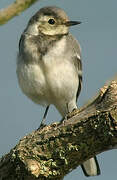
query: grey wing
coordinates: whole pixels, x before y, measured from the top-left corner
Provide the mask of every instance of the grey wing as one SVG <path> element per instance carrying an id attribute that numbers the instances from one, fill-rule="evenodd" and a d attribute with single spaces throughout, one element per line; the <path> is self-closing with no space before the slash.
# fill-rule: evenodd
<path id="1" fill-rule="evenodd" d="M 71 60 L 73 61 L 77 74 L 78 74 L 79 84 L 77 89 L 76 100 L 77 101 L 79 95 L 81 90 L 82 82 L 82 68 L 81 55 L 81 51 L 79 43 L 74 38 L 70 33 L 68 38 L 69 38 L 68 42 L 69 41 L 68 45 L 69 45 L 70 52 L 72 55 L 72 56 Z M 92 157 L 94 158 L 91 158 L 83 163 L 81 166 L 85 175 L 88 176 L 93 176 L 98 175 L 100 174 L 100 170 L 98 162 L 96 157 Z"/>
<path id="2" fill-rule="evenodd" d="M 78 59 L 76 56 L 77 65 L 78 69 L 78 73 L 79 83 L 76 97 L 76 102 L 78 98 L 81 91 L 82 85 L 82 66 L 81 59 Z"/>
<path id="3" fill-rule="evenodd" d="M 24 40 L 24 34 L 22 34 L 19 41 L 19 53 L 21 51 L 22 43 Z"/>
<path id="4" fill-rule="evenodd" d="M 71 52 L 73 56 L 72 55 L 72 59 L 76 69 L 78 75 L 79 83 L 76 96 L 76 102 L 81 91 L 82 83 L 82 69 L 81 54 L 81 50 L 79 42 L 70 34 L 69 33 L 68 39 L 69 37 L 69 41 L 68 45 L 70 50 L 71 48 Z"/>

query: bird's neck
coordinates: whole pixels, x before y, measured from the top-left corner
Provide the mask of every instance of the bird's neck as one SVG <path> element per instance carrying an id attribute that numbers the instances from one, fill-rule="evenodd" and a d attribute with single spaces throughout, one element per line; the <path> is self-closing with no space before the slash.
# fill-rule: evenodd
<path id="1" fill-rule="evenodd" d="M 34 61 L 34 59 L 36 63 L 37 61 L 42 59 L 43 56 L 47 54 L 50 50 L 51 49 L 54 47 L 57 42 L 62 41 L 60 40 L 66 36 L 66 34 L 64 35 L 55 35 L 53 36 L 47 35 L 40 33 L 38 34 L 40 35 L 32 35 L 25 32 L 22 36 L 20 43 L 22 45 L 21 47 L 24 47 L 21 50 L 22 51 L 21 54 L 23 53 L 24 56 L 28 64 L 29 62 L 31 63 L 35 62 Z M 32 56 L 34 56 L 35 53 L 35 57 L 38 57 L 38 59 L 36 59 L 32 58 Z M 38 52 L 38 56 L 36 55 Z M 19 50 L 20 48 L 20 47 L 19 45 Z M 28 58 L 26 57 L 27 55 L 28 57 Z M 33 59 L 33 62 L 32 61 L 32 59 Z"/>

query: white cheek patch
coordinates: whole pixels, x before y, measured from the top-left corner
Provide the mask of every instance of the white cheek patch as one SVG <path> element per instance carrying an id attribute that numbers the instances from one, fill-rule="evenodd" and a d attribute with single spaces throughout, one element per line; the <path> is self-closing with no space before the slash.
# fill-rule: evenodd
<path id="1" fill-rule="evenodd" d="M 31 24 L 31 26 L 30 24 L 26 30 L 26 32 L 32 35 L 38 35 L 39 34 L 38 30 L 38 26 L 40 25 L 37 24 Z"/>

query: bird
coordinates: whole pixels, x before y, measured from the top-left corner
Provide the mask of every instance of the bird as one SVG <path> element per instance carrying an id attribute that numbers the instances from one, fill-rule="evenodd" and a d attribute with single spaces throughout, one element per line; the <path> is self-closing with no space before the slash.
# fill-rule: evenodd
<path id="1" fill-rule="evenodd" d="M 32 16 L 27 25 L 27 26 L 21 36 L 19 43 L 19 51 L 17 57 L 17 74 L 19 85 L 23 93 L 34 102 L 41 105 L 46 107 L 46 108 L 40 127 L 44 126 L 48 110 L 50 105 L 53 104 L 62 116 L 65 117 L 67 113 L 71 112 L 75 109 L 77 109 L 77 100 L 81 90 L 82 84 L 82 71 L 81 52 L 81 48 L 79 43 L 73 36 L 69 31 L 70 27 L 82 23 L 79 21 L 71 21 L 63 9 L 53 6 L 48 6 L 40 9 L 37 13 Z M 94 176 L 100 174 L 100 170 L 98 162 L 96 156 L 86 161 L 81 165 L 83 171 L 86 176 Z"/>

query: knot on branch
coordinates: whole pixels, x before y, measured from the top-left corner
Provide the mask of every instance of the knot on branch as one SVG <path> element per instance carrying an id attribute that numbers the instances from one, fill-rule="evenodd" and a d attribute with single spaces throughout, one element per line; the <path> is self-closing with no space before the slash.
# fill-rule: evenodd
<path id="1" fill-rule="evenodd" d="M 38 177 L 40 173 L 40 165 L 36 160 L 30 159 L 26 159 L 25 164 L 27 168 L 28 172 L 29 172 L 36 177 Z"/>

